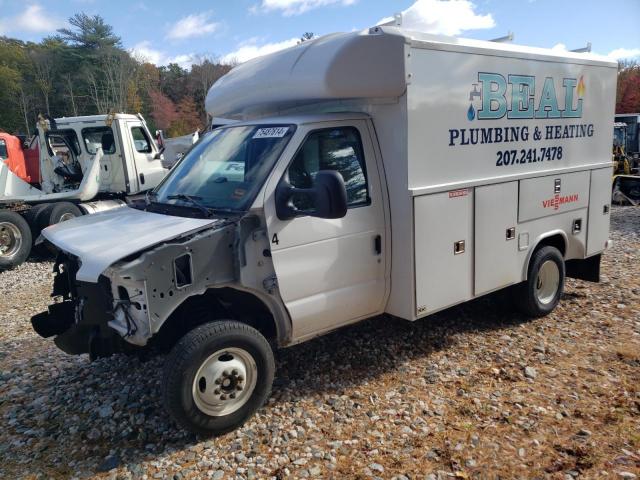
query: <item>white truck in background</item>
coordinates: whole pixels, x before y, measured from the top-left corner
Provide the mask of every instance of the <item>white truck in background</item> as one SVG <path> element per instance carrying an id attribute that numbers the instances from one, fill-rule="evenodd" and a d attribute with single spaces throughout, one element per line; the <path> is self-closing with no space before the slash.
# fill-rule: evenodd
<path id="1" fill-rule="evenodd" d="M 240 121 L 217 129 L 202 138 L 138 208 L 124 207 L 46 228 L 42 234 L 61 251 L 55 269 L 54 295 L 60 300 L 32 319 L 35 330 L 69 354 L 89 353 L 92 358 L 159 345 L 172 350 L 166 361 L 163 387 L 166 407 L 180 425 L 195 432 L 221 434 L 245 422 L 268 397 L 274 373 L 273 348 L 295 344 L 369 317 L 386 314 L 412 321 L 500 289 L 511 288 L 516 305 L 528 316 L 545 316 L 558 305 L 567 275 L 598 282 L 601 255 L 608 245 L 612 161 L 611 150 L 617 64 L 596 56 L 431 35 L 380 25 L 365 31 L 324 36 L 237 66 L 208 91 L 207 113 Z"/>
<path id="2" fill-rule="evenodd" d="M 40 120 L 37 127 L 37 139 L 39 150 L 39 178 L 32 184 L 26 182 L 11 171 L 7 164 L 0 160 L 0 270 L 17 266 L 29 256 L 34 242 L 43 228 L 81 215 L 94 213 L 123 205 L 127 197 L 152 189 L 158 185 L 167 172 L 161 163 L 162 156 L 141 115 L 120 114 L 58 118 L 54 120 Z"/>

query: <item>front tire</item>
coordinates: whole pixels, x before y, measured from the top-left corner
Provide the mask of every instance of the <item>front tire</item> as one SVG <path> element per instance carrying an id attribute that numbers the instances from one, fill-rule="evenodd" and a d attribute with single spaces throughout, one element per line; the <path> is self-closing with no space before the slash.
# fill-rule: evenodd
<path id="1" fill-rule="evenodd" d="M 28 257 L 31 251 L 32 241 L 31 229 L 26 221 L 20 214 L 10 211 L 0 211 L 0 270 L 13 268 L 23 263 Z"/>
<path id="2" fill-rule="evenodd" d="M 518 286 L 518 293 L 515 305 L 526 315 L 534 318 L 542 317 L 553 311 L 559 302 L 564 289 L 565 277 L 565 264 L 561 253 L 557 248 L 550 246 L 544 246 L 535 252 L 530 261 L 527 280 Z"/>
<path id="3" fill-rule="evenodd" d="M 204 435 L 221 435 L 239 427 L 261 407 L 270 394 L 275 368 L 273 352 L 267 340 L 254 328 L 236 321 L 224 320 L 201 325 L 188 333 L 174 346 L 166 361 L 163 386 L 165 407 L 180 426 L 194 433 Z"/>

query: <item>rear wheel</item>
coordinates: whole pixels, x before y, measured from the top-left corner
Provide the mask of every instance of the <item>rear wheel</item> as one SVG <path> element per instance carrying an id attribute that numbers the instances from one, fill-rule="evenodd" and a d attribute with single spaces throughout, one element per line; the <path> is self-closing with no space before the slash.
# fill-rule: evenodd
<path id="1" fill-rule="evenodd" d="M 263 404 L 270 394 L 275 369 L 273 353 L 268 342 L 257 330 L 240 322 L 225 320 L 202 325 L 189 332 L 175 345 L 166 361 L 164 376 L 164 400 L 167 410 L 182 427 L 194 433 L 206 435 L 220 435 L 241 426 Z"/>
<path id="2" fill-rule="evenodd" d="M 31 207 L 24 215 L 24 217 L 28 224 L 31 230 L 32 238 L 34 242 L 40 234 L 41 230 L 39 226 L 41 217 L 43 212 L 51 205 L 48 204 L 38 204 Z"/>
<path id="3" fill-rule="evenodd" d="M 19 213 L 8 211 L 0 211 L 0 269 L 9 269 L 21 264 L 27 259 L 31 250 L 32 242 L 31 230 L 25 219 Z"/>
<path id="4" fill-rule="evenodd" d="M 47 206 L 44 210 L 42 210 L 38 216 L 38 221 L 40 230 L 52 225 L 66 221 L 82 215 L 82 213 L 78 206 L 69 202 L 57 202 Z"/>
<path id="5" fill-rule="evenodd" d="M 528 316 L 539 317 L 549 314 L 558 304 L 563 291 L 565 278 L 565 264 L 561 253 L 557 248 L 550 246 L 544 246 L 535 252 L 530 261 L 528 279 L 518 286 L 518 293 L 516 303 L 519 309 Z"/>

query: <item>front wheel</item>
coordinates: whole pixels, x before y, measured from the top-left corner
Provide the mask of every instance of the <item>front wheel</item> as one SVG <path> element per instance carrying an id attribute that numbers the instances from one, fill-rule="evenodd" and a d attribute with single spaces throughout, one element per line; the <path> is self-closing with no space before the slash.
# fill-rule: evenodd
<path id="1" fill-rule="evenodd" d="M 164 376 L 164 402 L 167 409 L 180 426 L 194 433 L 205 435 L 220 435 L 239 427 L 262 406 L 270 394 L 275 368 L 272 349 L 267 341 L 257 330 L 243 323 L 225 320 L 204 324 L 187 333 L 173 348 L 166 361 Z"/>
<path id="2" fill-rule="evenodd" d="M 13 268 L 24 262 L 30 254 L 32 243 L 32 237 L 30 228 L 27 222 L 20 214 L 10 211 L 0 211 L 0 270 Z"/>
<path id="3" fill-rule="evenodd" d="M 565 276 L 565 264 L 561 253 L 557 248 L 550 246 L 544 246 L 534 253 L 530 261 L 527 280 L 518 286 L 518 293 L 516 301 L 517 307 L 525 314 L 531 317 L 541 317 L 550 313 L 558 304 L 564 288 Z"/>

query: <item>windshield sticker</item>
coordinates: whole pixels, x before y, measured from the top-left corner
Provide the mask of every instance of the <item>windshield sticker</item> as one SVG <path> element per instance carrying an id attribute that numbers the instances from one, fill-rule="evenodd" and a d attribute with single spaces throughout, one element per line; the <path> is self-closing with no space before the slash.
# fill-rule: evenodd
<path id="1" fill-rule="evenodd" d="M 284 137 L 287 133 L 290 127 L 270 127 L 268 128 L 262 128 L 258 129 L 252 138 L 254 139 L 265 138 L 280 138 Z"/>

